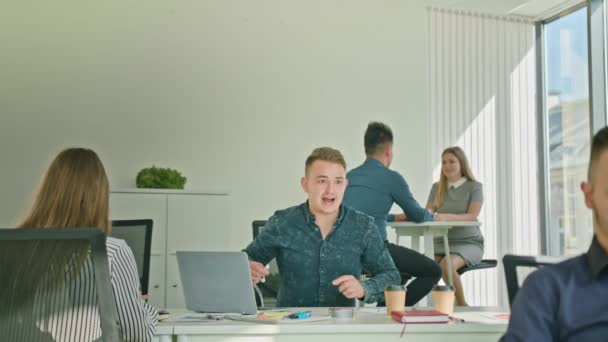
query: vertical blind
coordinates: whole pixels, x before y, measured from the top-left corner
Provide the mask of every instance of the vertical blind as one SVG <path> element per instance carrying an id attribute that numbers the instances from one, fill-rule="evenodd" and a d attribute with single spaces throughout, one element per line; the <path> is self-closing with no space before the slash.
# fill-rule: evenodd
<path id="1" fill-rule="evenodd" d="M 435 181 L 439 179 L 441 153 L 444 148 L 456 145 L 462 147 L 470 162 L 474 175 L 483 184 L 484 202 L 480 217 L 485 243 L 484 258 L 498 259 L 499 268 L 469 272 L 462 277 L 466 300 L 472 305 L 507 305 L 505 285 L 501 259 L 504 253 L 539 254 L 538 174 L 535 99 L 536 94 L 535 81 L 534 24 L 526 19 L 490 15 L 428 7 L 429 99 L 431 144 L 430 151 Z"/>

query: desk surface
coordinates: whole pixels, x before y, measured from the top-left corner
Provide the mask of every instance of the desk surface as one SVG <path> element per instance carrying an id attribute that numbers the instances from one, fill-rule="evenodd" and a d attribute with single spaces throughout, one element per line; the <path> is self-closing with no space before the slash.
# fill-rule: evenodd
<path id="1" fill-rule="evenodd" d="M 387 226 L 394 227 L 449 227 L 470 226 L 480 226 L 482 222 L 476 221 L 433 221 L 418 223 L 406 221 L 401 221 L 397 222 L 387 222 Z"/>
<path id="2" fill-rule="evenodd" d="M 322 335 L 333 335 L 341 339 L 358 335 L 364 336 L 368 334 L 388 334 L 392 336 L 400 336 L 403 326 L 390 318 L 384 313 L 373 313 L 377 308 L 364 308 L 357 313 L 355 319 L 330 319 L 322 321 L 307 322 L 299 324 L 265 324 L 226 320 L 211 322 L 184 322 L 160 323 L 156 334 L 161 335 L 159 329 L 173 329 L 173 335 L 182 336 L 190 336 L 190 340 L 195 336 L 203 337 L 222 336 L 264 336 L 295 335 L 312 337 Z M 463 323 L 451 322 L 447 324 L 407 324 L 407 334 L 443 335 L 448 334 L 460 334 L 463 338 L 472 334 L 478 336 L 501 336 L 506 330 L 509 321 L 493 318 L 491 313 L 506 312 L 508 311 L 495 307 L 457 307 L 455 315 L 468 320 Z M 328 308 L 312 308 L 313 317 L 328 316 Z M 176 316 L 185 311 L 175 311 Z M 291 309 L 295 311 L 299 309 Z"/>

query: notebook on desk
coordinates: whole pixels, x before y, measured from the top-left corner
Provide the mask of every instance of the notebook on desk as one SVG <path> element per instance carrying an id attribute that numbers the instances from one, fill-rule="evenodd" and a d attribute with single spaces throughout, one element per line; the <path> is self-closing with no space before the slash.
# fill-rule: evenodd
<path id="1" fill-rule="evenodd" d="M 225 315 L 224 318 L 231 320 L 267 324 L 294 324 L 323 321 L 331 319 L 331 317 L 327 315 L 323 316 L 313 315 L 308 311 L 309 315 L 305 318 L 290 318 L 294 314 L 288 311 L 284 311 L 268 310 L 270 311 L 261 312 L 255 315 Z"/>
<path id="2" fill-rule="evenodd" d="M 181 281 L 187 309 L 193 311 L 202 312 L 255 314 L 257 310 L 247 254 L 243 252 L 185 252 L 177 251 L 177 258 Z"/>
<path id="3" fill-rule="evenodd" d="M 409 310 L 407 311 L 393 311 L 391 314 L 392 318 L 397 321 L 403 323 L 447 323 L 449 320 L 449 316 L 443 313 L 436 310 Z"/>

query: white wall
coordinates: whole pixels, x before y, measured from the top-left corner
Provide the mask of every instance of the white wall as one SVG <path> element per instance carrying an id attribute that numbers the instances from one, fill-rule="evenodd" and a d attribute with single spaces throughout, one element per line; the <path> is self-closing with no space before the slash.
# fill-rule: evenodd
<path id="1" fill-rule="evenodd" d="M 314 147 L 328 145 L 341 149 L 351 167 L 363 161 L 362 135 L 369 120 L 381 120 L 392 126 L 396 135 L 396 157 L 394 168 L 405 175 L 418 199 L 424 203 L 431 181 L 427 108 L 427 21 L 423 1 L 372 0 L 362 1 L 313 0 L 301 1 L 269 0 L 82 1 L 69 0 L 60 2 L 15 1 L 2 7 L 0 37 L 0 180 L 0 227 L 14 224 L 30 202 L 31 195 L 50 160 L 64 147 L 80 145 L 96 149 L 105 163 L 113 188 L 133 187 L 137 170 L 153 165 L 180 169 L 188 178 L 187 190 L 226 189 L 232 196 L 232 248 L 242 248 L 251 238 L 250 220 L 268 217 L 274 210 L 302 202 L 306 198 L 298 186 L 305 158 Z"/>

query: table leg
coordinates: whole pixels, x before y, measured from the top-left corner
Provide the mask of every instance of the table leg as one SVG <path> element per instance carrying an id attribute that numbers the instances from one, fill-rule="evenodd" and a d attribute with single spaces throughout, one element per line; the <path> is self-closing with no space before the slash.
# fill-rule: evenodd
<path id="1" fill-rule="evenodd" d="M 424 242 L 424 255 L 434 261 L 434 236 L 429 227 L 425 227 L 423 234 Z M 430 307 L 434 307 L 434 302 L 432 297 L 429 293 L 425 298 L 426 306 Z M 419 251 L 421 249 L 416 249 Z M 416 238 L 419 239 L 419 237 Z"/>
<path id="2" fill-rule="evenodd" d="M 446 255 L 446 262 L 448 274 L 448 285 L 449 285 L 453 286 L 452 271 L 450 253 L 448 241 L 448 237 L 447 230 L 443 235 L 444 250 Z"/>
<path id="3" fill-rule="evenodd" d="M 425 229 L 424 234 L 424 255 L 428 257 L 433 260 L 434 260 L 434 241 L 432 232 L 427 229 Z"/>
<path id="4" fill-rule="evenodd" d="M 411 235 L 411 241 L 412 249 L 416 251 L 420 252 L 420 235 L 416 234 L 415 235 Z"/>

